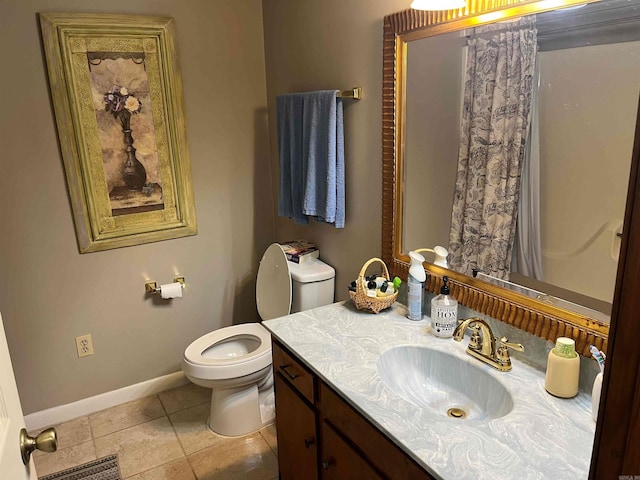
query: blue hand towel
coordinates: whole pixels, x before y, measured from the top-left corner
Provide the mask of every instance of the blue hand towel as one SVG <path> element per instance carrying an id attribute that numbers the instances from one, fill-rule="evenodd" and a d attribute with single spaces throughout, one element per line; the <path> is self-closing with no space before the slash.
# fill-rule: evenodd
<path id="1" fill-rule="evenodd" d="M 277 119 L 280 168 L 280 185 L 278 209 L 278 215 L 293 218 L 296 223 L 303 224 L 309 223 L 308 218 L 303 212 L 304 180 L 306 176 L 303 159 L 303 135 L 302 124 L 304 100 L 299 93 L 277 96 Z"/>
<path id="2" fill-rule="evenodd" d="M 278 124 L 278 134 L 280 154 L 280 176 L 279 215 L 293 218 L 296 223 L 308 223 L 308 215 L 316 220 L 333 224 L 337 228 L 344 228 L 345 218 L 344 151 L 343 117 L 342 100 L 337 97 L 337 90 L 282 95 L 277 98 Z"/>

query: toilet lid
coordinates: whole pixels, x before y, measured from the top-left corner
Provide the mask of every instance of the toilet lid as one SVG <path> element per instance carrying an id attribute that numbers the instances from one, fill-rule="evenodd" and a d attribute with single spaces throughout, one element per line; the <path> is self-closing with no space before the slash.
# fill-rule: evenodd
<path id="1" fill-rule="evenodd" d="M 258 271 L 256 289 L 256 298 L 257 308 L 262 320 L 267 320 L 290 314 L 292 295 L 292 288 L 291 279 L 288 262 L 284 252 L 279 244 L 275 243 L 268 247 L 263 256 Z"/>

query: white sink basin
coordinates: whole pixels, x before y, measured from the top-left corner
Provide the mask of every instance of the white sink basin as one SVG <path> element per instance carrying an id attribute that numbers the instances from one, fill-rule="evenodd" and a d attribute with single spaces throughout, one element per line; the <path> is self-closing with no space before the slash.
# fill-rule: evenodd
<path id="1" fill-rule="evenodd" d="M 458 419 L 459 421 L 496 419 L 506 415 L 513 409 L 513 399 L 508 390 L 497 380 L 483 369 L 481 363 L 473 364 L 473 358 L 468 362 L 447 353 L 421 346 L 402 346 L 389 349 L 382 353 L 377 362 L 377 370 L 384 383 L 396 394 L 415 405 L 432 409 L 435 413 Z"/>

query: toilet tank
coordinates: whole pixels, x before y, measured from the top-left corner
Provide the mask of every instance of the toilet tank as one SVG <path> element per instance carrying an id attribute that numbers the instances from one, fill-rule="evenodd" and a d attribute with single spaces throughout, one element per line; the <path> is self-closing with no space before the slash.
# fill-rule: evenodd
<path id="1" fill-rule="evenodd" d="M 288 262 L 290 270 L 292 282 L 292 294 L 291 313 L 307 310 L 324 305 L 330 304 L 334 302 L 335 269 L 318 259 L 311 259 L 302 263 Z"/>

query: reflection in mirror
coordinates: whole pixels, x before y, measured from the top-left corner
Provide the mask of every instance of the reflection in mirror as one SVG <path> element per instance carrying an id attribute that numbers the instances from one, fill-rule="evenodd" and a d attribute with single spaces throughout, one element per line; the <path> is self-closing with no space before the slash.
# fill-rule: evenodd
<path id="1" fill-rule="evenodd" d="M 582 301 L 582 303 L 577 303 L 568 299 L 576 298 L 576 293 L 555 287 L 556 296 L 551 295 L 543 291 L 544 288 L 549 289 L 548 284 L 540 283 L 539 290 L 526 286 L 521 283 L 516 283 L 490 276 L 478 271 L 474 271 L 473 276 L 487 283 L 500 287 L 565 310 L 577 313 L 579 315 L 605 323 L 609 323 L 610 315 L 595 309 L 590 308 L 584 305 L 592 303 L 579 298 L 577 301 Z M 529 278 L 527 284 L 535 284 Z"/>
<path id="2" fill-rule="evenodd" d="M 572 302 L 609 314 L 613 294 L 633 141 L 640 71 L 640 0 L 606 2 L 530 16 L 525 24 L 522 19 L 410 41 L 407 49 L 403 203 L 400 252 L 404 253 L 422 245 L 446 245 L 450 251 L 450 267 L 469 276 L 474 268 L 503 280 L 500 286 L 528 286 L 550 303 L 600 319 L 604 316 L 582 312 Z M 528 52 L 532 61 L 514 56 L 515 52 Z M 486 191 L 487 184 L 498 185 L 493 191 Z"/>

